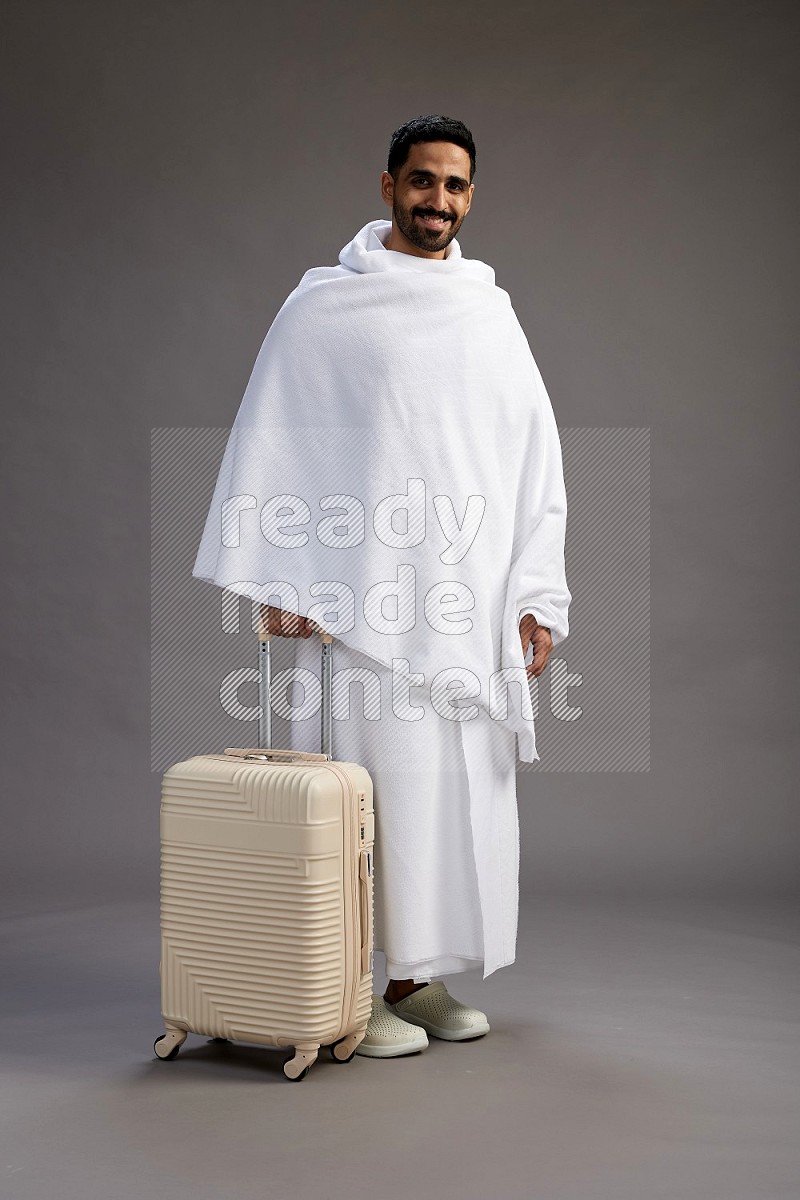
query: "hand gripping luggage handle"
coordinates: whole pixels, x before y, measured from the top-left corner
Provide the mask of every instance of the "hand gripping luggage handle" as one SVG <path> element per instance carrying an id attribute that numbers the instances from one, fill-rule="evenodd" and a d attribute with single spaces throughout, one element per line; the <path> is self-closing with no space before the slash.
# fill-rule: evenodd
<path id="1" fill-rule="evenodd" d="M 272 750 L 272 714 L 270 698 L 271 684 L 271 640 L 274 635 L 268 632 L 264 619 L 264 611 L 261 607 L 258 625 L 259 653 L 259 699 L 260 709 L 258 725 L 258 749 L 246 751 L 251 754 L 267 749 Z M 311 760 L 332 758 L 331 693 L 332 689 L 332 652 L 333 636 L 311 621 L 312 626 L 319 631 L 321 640 L 321 755 L 315 755 Z M 302 752 L 274 751 L 283 755 L 302 756 Z"/>

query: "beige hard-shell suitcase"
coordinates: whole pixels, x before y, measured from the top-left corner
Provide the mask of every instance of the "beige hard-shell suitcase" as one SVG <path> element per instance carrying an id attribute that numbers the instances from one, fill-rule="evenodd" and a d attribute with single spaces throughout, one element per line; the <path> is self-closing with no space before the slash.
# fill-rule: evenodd
<path id="1" fill-rule="evenodd" d="M 322 633 L 322 754 L 271 749 L 270 634 L 260 632 L 260 746 L 196 756 L 170 767 L 163 776 L 161 811 L 161 1007 L 166 1031 L 153 1046 L 159 1059 L 174 1060 L 188 1033 L 294 1049 L 282 1067 L 288 1080 L 303 1080 L 325 1044 L 336 1062 L 350 1062 L 363 1039 L 371 1010 L 373 979 L 373 873 L 374 819 L 372 779 L 362 765 L 335 761 L 330 753 L 332 637 Z"/>

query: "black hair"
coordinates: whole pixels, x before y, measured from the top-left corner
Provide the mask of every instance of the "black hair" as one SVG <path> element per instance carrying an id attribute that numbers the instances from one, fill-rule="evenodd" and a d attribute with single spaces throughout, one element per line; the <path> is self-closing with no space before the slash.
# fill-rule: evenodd
<path id="1" fill-rule="evenodd" d="M 470 184 L 474 178 L 476 163 L 476 150 L 471 132 L 462 122 L 439 115 L 428 115 L 415 118 L 399 127 L 391 136 L 388 155 L 387 170 L 396 179 L 400 169 L 407 160 L 411 145 L 421 142 L 447 141 L 460 146 L 468 152 L 470 160 Z"/>

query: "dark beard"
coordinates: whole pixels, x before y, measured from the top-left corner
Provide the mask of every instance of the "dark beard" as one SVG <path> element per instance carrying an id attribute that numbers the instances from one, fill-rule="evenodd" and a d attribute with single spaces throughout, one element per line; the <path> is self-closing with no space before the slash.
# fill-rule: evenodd
<path id="1" fill-rule="evenodd" d="M 407 240 L 419 248 L 428 252 L 437 252 L 446 248 L 454 238 L 459 226 L 453 218 L 448 218 L 448 223 L 440 233 L 428 230 L 415 218 L 413 210 L 401 209 L 395 204 L 392 211 L 395 221 L 398 227 Z"/>

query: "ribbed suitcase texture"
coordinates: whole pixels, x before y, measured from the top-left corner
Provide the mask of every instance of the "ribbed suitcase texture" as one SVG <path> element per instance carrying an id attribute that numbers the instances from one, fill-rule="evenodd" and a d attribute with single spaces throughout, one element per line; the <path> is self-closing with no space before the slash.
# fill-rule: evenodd
<path id="1" fill-rule="evenodd" d="M 188 1033 L 295 1049 L 284 1065 L 284 1075 L 293 1080 L 304 1078 L 322 1046 L 329 1044 L 334 1061 L 349 1062 L 364 1036 L 371 1011 L 373 979 L 373 882 L 374 816 L 372 779 L 361 765 L 331 760 L 327 755 L 275 750 L 230 748 L 223 753 L 196 756 L 172 766 L 163 775 L 161 811 L 161 1005 L 166 1033 L 155 1041 L 158 1058 L 173 1059 Z"/>

